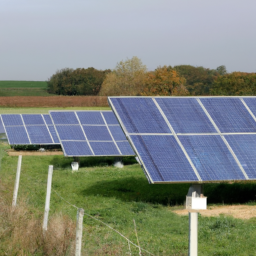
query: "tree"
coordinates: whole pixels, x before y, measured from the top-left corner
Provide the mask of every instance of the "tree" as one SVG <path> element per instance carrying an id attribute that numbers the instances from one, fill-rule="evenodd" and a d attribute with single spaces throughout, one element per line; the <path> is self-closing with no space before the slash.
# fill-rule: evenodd
<path id="1" fill-rule="evenodd" d="M 135 56 L 130 59 L 125 60 L 127 61 L 122 61 L 117 64 L 115 68 L 111 73 L 107 74 L 105 79 L 100 90 L 99 95 L 106 96 L 110 95 L 114 96 L 119 95 L 137 95 L 142 89 L 146 72 L 147 70 L 146 66 L 142 64 L 142 62 L 139 58 Z"/>
<path id="2" fill-rule="evenodd" d="M 92 67 L 87 69 L 79 68 L 75 70 L 67 68 L 56 72 L 56 74 L 52 75 L 48 82 L 48 92 L 60 95 L 97 95 L 100 89 L 106 74 L 110 72 L 110 70 L 98 70 Z"/>
<path id="3" fill-rule="evenodd" d="M 225 65 L 222 65 L 216 68 L 217 72 L 221 75 L 223 75 L 227 74 L 227 71 Z"/>
<path id="4" fill-rule="evenodd" d="M 238 95 L 236 96 L 243 95 L 256 95 L 256 73 L 233 72 L 233 73 L 228 74 L 221 76 L 218 77 L 214 83 L 212 88 L 211 89 L 211 94 L 214 95 Z"/>
<path id="5" fill-rule="evenodd" d="M 140 94 L 140 95 L 147 96 L 155 95 L 164 96 L 184 95 L 188 95 L 189 93 L 184 84 L 186 82 L 185 78 L 179 76 L 176 70 L 172 69 L 171 67 L 164 66 L 162 67 L 158 67 L 155 71 L 151 72 L 148 72 L 145 79 L 144 87 Z"/>
<path id="6" fill-rule="evenodd" d="M 178 65 L 180 66 L 175 66 L 174 69 L 178 72 L 180 76 L 183 76 L 186 80 L 186 84 L 185 84 L 191 95 L 209 95 L 210 91 L 210 89 L 212 86 L 215 79 L 220 75 L 218 71 L 213 69 L 208 69 L 201 66 L 200 67 L 196 67 L 189 65 Z M 224 67 L 226 66 L 221 66 Z"/>

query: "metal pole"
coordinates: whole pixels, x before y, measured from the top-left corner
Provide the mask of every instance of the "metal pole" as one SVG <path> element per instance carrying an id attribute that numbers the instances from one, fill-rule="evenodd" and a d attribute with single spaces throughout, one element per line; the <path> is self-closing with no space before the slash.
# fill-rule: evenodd
<path id="1" fill-rule="evenodd" d="M 77 217 L 76 234 L 76 247 L 75 256 L 81 256 L 82 243 L 82 239 L 83 223 L 84 209 L 80 208 L 79 208 L 77 212 Z"/>
<path id="2" fill-rule="evenodd" d="M 49 165 L 48 173 L 47 188 L 46 199 L 45 208 L 43 224 L 43 231 L 47 231 L 48 218 L 50 207 L 50 201 L 51 189 L 52 179 L 53 169 L 53 165 Z"/>
<path id="3" fill-rule="evenodd" d="M 14 189 L 13 199 L 12 202 L 12 206 L 15 207 L 17 202 L 17 198 L 19 186 L 20 174 L 21 170 L 22 156 L 23 155 L 19 155 L 17 168 L 16 177 Z"/>
<path id="4" fill-rule="evenodd" d="M 187 255 L 192 256 L 197 256 L 198 254 L 198 212 L 189 212 L 189 254 Z"/>

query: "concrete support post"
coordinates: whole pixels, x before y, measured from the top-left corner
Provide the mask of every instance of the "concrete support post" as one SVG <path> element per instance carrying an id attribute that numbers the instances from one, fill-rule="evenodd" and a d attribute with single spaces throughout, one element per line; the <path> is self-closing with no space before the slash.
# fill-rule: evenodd
<path id="1" fill-rule="evenodd" d="M 198 213 L 196 212 L 189 212 L 189 251 L 188 255 L 191 256 L 197 256 L 198 254 Z"/>
<path id="2" fill-rule="evenodd" d="M 53 167 L 54 166 L 50 165 L 48 171 L 47 189 L 46 198 L 45 208 L 43 224 L 43 231 L 47 231 L 48 218 L 50 207 L 50 201 L 51 191 L 52 177 L 53 171 Z"/>
<path id="3" fill-rule="evenodd" d="M 76 233 L 76 247 L 75 256 L 81 256 L 82 243 L 82 239 L 83 223 L 84 209 L 80 208 L 79 208 L 77 212 L 77 216 Z"/>
<path id="4" fill-rule="evenodd" d="M 17 168 L 16 177 L 14 189 L 14 191 L 12 203 L 12 207 L 15 207 L 17 202 L 17 198 L 19 186 L 20 177 L 21 167 L 22 159 L 22 155 L 19 155 Z"/>

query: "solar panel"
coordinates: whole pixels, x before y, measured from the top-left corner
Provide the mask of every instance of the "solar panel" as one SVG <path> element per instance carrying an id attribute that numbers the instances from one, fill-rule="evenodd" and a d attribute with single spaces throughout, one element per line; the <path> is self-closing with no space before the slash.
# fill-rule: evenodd
<path id="1" fill-rule="evenodd" d="M 128 156 L 135 155 L 121 128 L 112 111 L 51 111 L 49 112 L 55 127 L 63 149 L 65 156 L 121 156 Z M 65 120 L 61 120 L 62 117 Z"/>
<path id="2" fill-rule="evenodd" d="M 136 152 L 148 178 L 151 183 L 193 182 L 197 183 L 206 182 L 222 181 L 245 180 L 256 180 L 256 150 L 254 150 L 256 143 L 256 97 L 109 97 L 109 103 L 128 139 Z"/>
<path id="3" fill-rule="evenodd" d="M 256 132 L 256 124 L 252 117 L 243 104 L 239 98 L 202 98 L 201 101 L 222 133 L 252 132 Z"/>
<path id="4" fill-rule="evenodd" d="M 1 117 L 6 134 L 10 145 L 16 145 L 39 144 L 59 144 L 58 137 L 56 136 L 56 132 L 54 127 L 49 116 L 50 115 L 34 114 L 2 114 Z"/>

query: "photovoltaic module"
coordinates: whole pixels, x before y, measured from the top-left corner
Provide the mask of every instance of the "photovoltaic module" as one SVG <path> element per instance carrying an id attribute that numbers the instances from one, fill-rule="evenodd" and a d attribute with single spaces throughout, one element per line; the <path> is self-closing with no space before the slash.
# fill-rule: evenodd
<path id="1" fill-rule="evenodd" d="M 223 181 L 256 180 L 256 97 L 109 97 L 109 102 L 111 107 L 143 166 L 148 179 L 152 183 L 166 183 L 189 182 L 197 183 Z"/>

